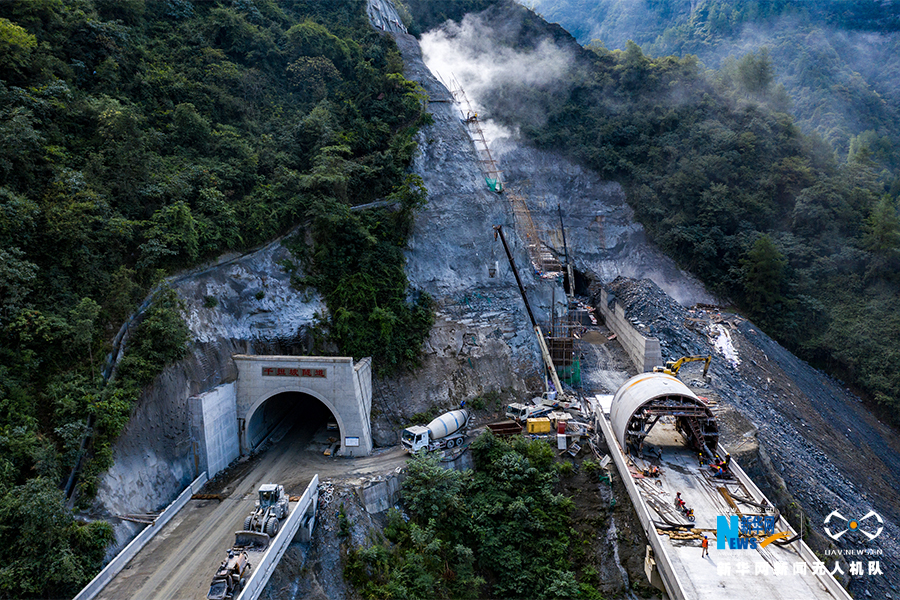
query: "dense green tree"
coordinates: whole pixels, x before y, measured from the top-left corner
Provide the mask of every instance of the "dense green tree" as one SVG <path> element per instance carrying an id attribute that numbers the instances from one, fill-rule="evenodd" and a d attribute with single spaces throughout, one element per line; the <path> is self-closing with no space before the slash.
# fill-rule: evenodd
<path id="1" fill-rule="evenodd" d="M 874 207 L 870 215 L 866 218 L 865 227 L 864 243 L 867 249 L 879 254 L 895 254 L 900 248 L 900 213 L 898 213 L 897 202 L 889 196 L 883 196 Z"/>
<path id="2" fill-rule="evenodd" d="M 410 290 L 403 273 L 402 249 L 415 207 L 416 187 L 405 180 L 417 126 L 427 120 L 423 91 L 402 77 L 402 60 L 391 38 L 372 31 L 362 1 L 265 1 L 11 0 L 0 3 L 0 455 L 0 494 L 37 476 L 64 484 L 80 458 L 85 466 L 76 486 L 83 499 L 94 491 L 98 477 L 112 462 L 112 444 L 130 416 L 133 402 L 165 365 L 182 357 L 189 339 L 173 293 L 162 289 L 133 323 L 125 340 L 125 352 L 108 382 L 101 376 L 112 339 L 162 277 L 227 251 L 244 251 L 315 220 L 313 210 L 328 210 L 340 222 L 348 205 L 397 198 L 399 209 L 349 220 L 346 229 L 362 235 L 378 258 L 370 263 L 353 251 L 338 249 L 336 254 L 360 259 L 332 271 L 322 331 L 332 330 L 340 352 L 378 356 L 380 373 L 414 364 L 432 319 L 429 299 Z M 27 569 L 18 587 L 0 576 L 0 597 L 62 596 L 71 592 Z M 361 272 L 376 262 L 387 276 L 374 286 L 377 305 L 362 305 L 369 295 L 352 293 Z M 60 556 L 81 552 L 78 536 L 66 534 L 63 521 L 55 521 Z M 310 258 L 308 273 L 321 274 L 332 265 L 326 256 L 301 247 L 298 254 Z M 71 573 L 73 587 L 81 582 L 82 573 Z"/>
<path id="3" fill-rule="evenodd" d="M 467 598 L 500 597 L 568 598 L 578 596 L 580 588 L 575 574 L 576 566 L 568 550 L 572 500 L 553 492 L 556 475 L 553 449 L 543 440 L 517 439 L 508 443 L 487 433 L 474 440 L 472 447 L 476 470 L 460 472 L 442 467 L 436 458 L 421 454 L 411 460 L 401 493 L 410 520 L 406 523 L 398 510 L 389 513 L 384 540 L 350 550 L 344 575 L 368 598 Z"/>
<path id="4" fill-rule="evenodd" d="M 3 538 L 16 549 L 0 567 L 0 590 L 14 597 L 31 597 L 45 594 L 52 597 L 71 596 L 87 583 L 102 563 L 106 546 L 113 538 L 112 528 L 104 522 L 85 524 L 76 523 L 71 512 L 63 506 L 61 493 L 52 481 L 44 477 L 35 477 L 22 485 L 0 491 L 0 532 Z"/>
<path id="5" fill-rule="evenodd" d="M 770 311 L 781 310 L 784 299 L 781 291 L 785 281 L 786 260 L 768 235 L 762 235 L 753 243 L 743 262 L 744 274 L 744 286 L 747 305 L 754 313 L 763 315 Z"/>

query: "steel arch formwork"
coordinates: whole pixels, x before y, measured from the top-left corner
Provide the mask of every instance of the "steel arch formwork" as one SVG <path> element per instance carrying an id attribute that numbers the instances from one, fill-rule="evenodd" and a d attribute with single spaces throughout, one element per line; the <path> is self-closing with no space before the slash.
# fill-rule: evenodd
<path id="1" fill-rule="evenodd" d="M 616 438 L 623 450 L 639 452 L 647 435 L 659 419 L 665 416 L 674 417 L 677 428 L 685 437 L 689 445 L 698 450 L 708 449 L 712 454 L 716 451 L 719 435 L 716 420 L 708 404 L 695 395 L 684 383 L 672 376 L 661 373 L 642 373 L 630 379 L 620 387 L 613 398 L 610 411 L 610 420 Z"/>

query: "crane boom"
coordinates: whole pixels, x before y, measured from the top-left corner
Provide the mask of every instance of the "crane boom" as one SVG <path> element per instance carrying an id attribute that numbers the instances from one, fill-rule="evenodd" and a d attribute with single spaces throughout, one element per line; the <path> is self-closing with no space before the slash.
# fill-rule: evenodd
<path id="1" fill-rule="evenodd" d="M 537 323 L 529 303 L 524 287 L 502 230 L 502 225 L 494 225 L 495 237 L 495 241 L 499 235 L 515 278 L 520 292 L 537 338 L 542 357 L 546 367 L 549 370 L 552 382 L 558 395 L 562 396 L 562 389 L 560 381 L 540 327 Z"/>

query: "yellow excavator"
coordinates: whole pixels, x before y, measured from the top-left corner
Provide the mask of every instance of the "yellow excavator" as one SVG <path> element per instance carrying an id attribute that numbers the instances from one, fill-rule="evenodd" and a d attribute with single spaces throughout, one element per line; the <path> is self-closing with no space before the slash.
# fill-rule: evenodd
<path id="1" fill-rule="evenodd" d="M 678 372 L 684 363 L 699 361 L 704 361 L 705 363 L 703 374 L 703 378 L 707 380 L 707 375 L 711 360 L 711 355 L 706 356 L 686 356 L 674 361 L 667 361 L 664 367 L 654 367 L 653 372 L 668 374 L 677 377 Z"/>

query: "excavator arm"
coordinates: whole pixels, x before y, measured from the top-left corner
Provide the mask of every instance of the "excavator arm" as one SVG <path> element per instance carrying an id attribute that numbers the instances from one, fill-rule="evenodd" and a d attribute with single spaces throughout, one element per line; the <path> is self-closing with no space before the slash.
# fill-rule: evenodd
<path id="1" fill-rule="evenodd" d="M 678 372 L 683 365 L 689 362 L 701 361 L 705 362 L 703 373 L 703 377 L 706 379 L 711 360 L 711 355 L 706 356 L 686 356 L 674 361 L 667 361 L 665 367 L 654 367 L 653 371 L 665 373 L 677 377 Z"/>

